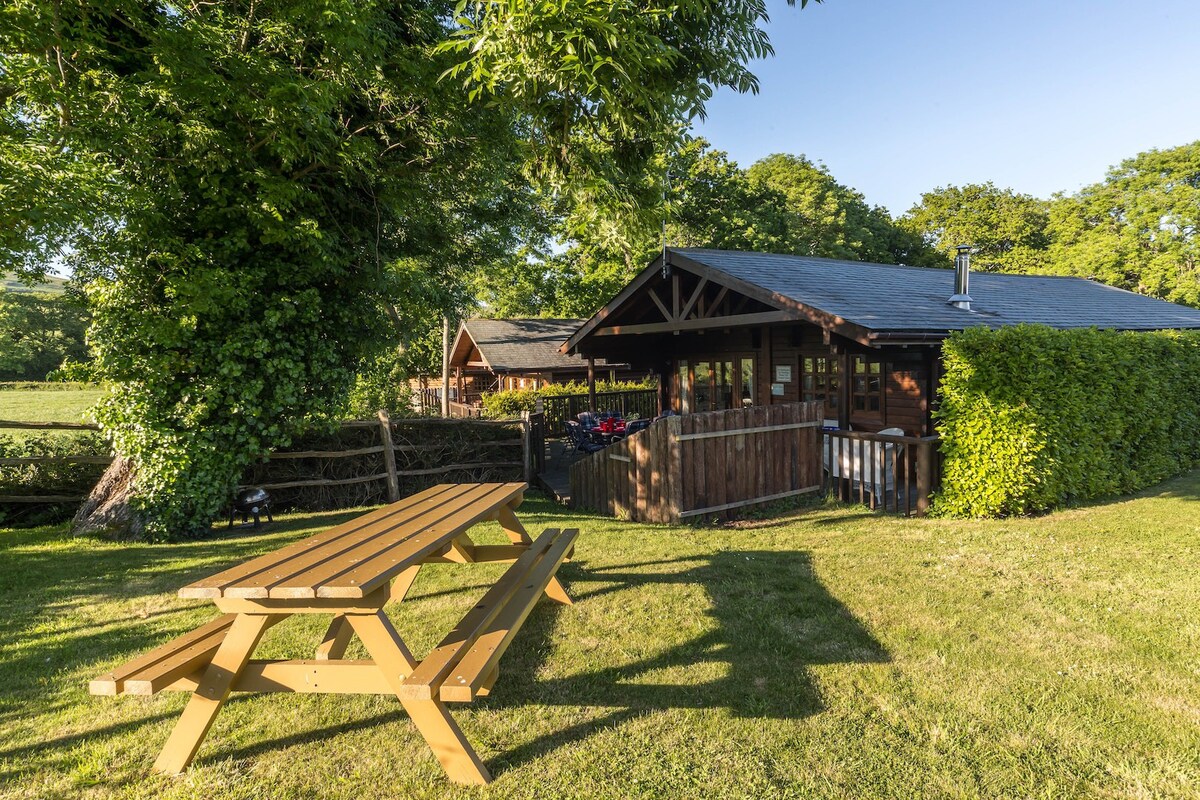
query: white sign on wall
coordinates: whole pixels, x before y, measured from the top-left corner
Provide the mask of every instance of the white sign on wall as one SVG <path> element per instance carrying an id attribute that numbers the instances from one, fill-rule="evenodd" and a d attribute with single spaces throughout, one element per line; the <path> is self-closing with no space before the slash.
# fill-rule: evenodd
<path id="1" fill-rule="evenodd" d="M 784 366 L 777 365 L 775 368 L 775 381 L 781 383 L 788 383 L 792 381 L 792 368 L 790 365 Z"/>

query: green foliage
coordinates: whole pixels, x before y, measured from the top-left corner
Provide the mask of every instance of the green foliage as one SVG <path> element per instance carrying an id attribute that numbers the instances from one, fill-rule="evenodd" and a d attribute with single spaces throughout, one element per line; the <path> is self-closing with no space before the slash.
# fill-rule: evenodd
<path id="1" fill-rule="evenodd" d="M 1047 230 L 1049 216 L 1046 202 L 1008 189 L 999 189 L 990 182 L 985 184 L 969 184 L 961 187 L 949 186 L 924 193 L 920 201 L 898 221 L 902 227 L 919 236 L 942 256 L 940 266 L 949 266 L 957 246 L 970 244 L 980 249 L 972 258 L 972 268 L 992 272 L 1025 273 L 1042 271 L 1046 265 L 1049 236 Z"/>
<path id="2" fill-rule="evenodd" d="M 68 355 L 58 367 L 47 374 L 46 380 L 50 382 L 76 384 L 94 384 L 98 379 L 98 374 L 94 364 L 90 362 L 82 362 L 74 361 Z"/>
<path id="3" fill-rule="evenodd" d="M 409 384 L 405 354 L 396 350 L 389 350 L 371 359 L 366 359 L 357 372 L 355 384 L 348 396 L 344 413 L 348 418 L 373 418 L 380 409 L 388 411 L 392 417 L 413 414 L 413 391 Z"/>
<path id="4" fill-rule="evenodd" d="M 897 227 L 885 208 L 868 206 L 861 193 L 836 181 L 824 165 L 815 164 L 804 156 L 775 154 L 757 162 L 746 171 L 747 178 L 756 186 L 776 192 L 781 197 L 780 212 L 787 229 L 778 245 L 768 251 L 822 257 L 869 261 L 879 263 L 906 263 L 912 265 L 925 265 L 936 259 L 936 254 L 929 252 L 920 238 Z"/>
<path id="5" fill-rule="evenodd" d="M 1146 487 L 1200 463 L 1200 332 L 1163 332 L 1141 333 L 1086 330 L 1056 330 L 1042 326 L 1019 326 L 994 330 L 972 328 L 953 335 L 945 341 L 940 407 L 935 413 L 944 460 L 942 488 L 935 500 L 935 511 L 946 516 L 977 517 L 1024 514 Z"/>
<path id="6" fill-rule="evenodd" d="M 87 360 L 88 354 L 84 339 L 88 316 L 77 296 L 61 293 L 25 293 L 0 289 L 0 380 L 42 380 L 66 359 L 77 361 Z"/>
<path id="7" fill-rule="evenodd" d="M 49 462 L 0 467 L 0 524 L 7 519 L 20 518 L 23 523 L 38 523 L 51 519 L 61 519 L 73 512 L 72 505 L 36 506 L 19 505 L 5 508 L 3 502 L 4 495 L 53 495 L 86 496 L 104 471 L 103 465 L 75 464 Z M 107 456 L 109 452 L 108 444 L 100 434 L 92 432 L 40 432 L 21 435 L 0 434 L 0 458 L 84 456 Z"/>
<path id="8" fill-rule="evenodd" d="M 825 168 L 801 156 L 773 155 L 744 170 L 702 138 L 687 138 L 664 163 L 672 175 L 666 196 L 667 242 L 678 247 L 706 247 L 924 265 L 939 264 L 942 259 L 915 234 L 898 227 L 884 208 L 868 206 L 860 193 L 837 182 Z M 571 243 L 565 252 L 536 256 L 504 266 L 502 280 L 489 279 L 480 286 L 479 296 L 492 313 L 507 316 L 552 315 L 588 318 L 659 254 L 662 242 L 661 218 L 609 216 L 582 221 L 578 213 L 560 224 L 559 236 Z"/>
<path id="9" fill-rule="evenodd" d="M 1058 198 L 1052 206 L 1049 229 L 1054 241 L 1051 251 L 1054 272 L 1092 278 L 1105 283 L 1178 303 L 1200 306 L 1200 140 L 1177 148 L 1144 152 L 1110 170 L 1104 182 L 1086 187 L 1073 196 Z"/>
<path id="10" fill-rule="evenodd" d="M 561 384 L 553 384 L 536 389 L 517 389 L 486 393 L 482 396 L 483 415 L 490 418 L 503 419 L 518 417 L 524 412 L 535 412 L 538 398 L 557 396 L 585 394 L 589 391 L 585 382 L 569 382 Z M 597 392 L 637 391 L 656 388 L 653 379 L 648 378 L 642 381 L 597 381 L 596 386 Z"/>

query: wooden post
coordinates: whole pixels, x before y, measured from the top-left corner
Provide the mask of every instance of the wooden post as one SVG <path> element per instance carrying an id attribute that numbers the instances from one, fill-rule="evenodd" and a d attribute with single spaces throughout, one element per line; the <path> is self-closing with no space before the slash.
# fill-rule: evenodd
<path id="1" fill-rule="evenodd" d="M 919 517 L 927 513 L 929 505 L 929 497 L 932 486 L 933 445 L 929 442 L 922 442 L 916 445 L 916 471 L 917 493 L 916 512 Z"/>
<path id="2" fill-rule="evenodd" d="M 450 385 L 450 372 L 449 368 L 450 352 L 450 319 L 447 314 L 443 318 L 442 347 L 443 354 L 442 363 L 442 417 L 450 417 L 449 393 Z"/>
<path id="3" fill-rule="evenodd" d="M 668 522 L 672 524 L 678 524 L 681 520 L 683 501 L 682 483 L 685 479 L 682 458 L 682 449 L 680 439 L 682 432 L 682 419 L 678 416 L 666 418 L 668 451 L 667 466 L 667 490 Z"/>
<path id="4" fill-rule="evenodd" d="M 532 486 L 534 481 L 533 456 L 532 443 L 532 427 L 529 411 L 522 411 L 522 429 L 523 433 L 522 442 L 522 448 L 524 475 L 525 482 Z"/>
<path id="5" fill-rule="evenodd" d="M 588 370 L 587 374 L 588 388 L 589 411 L 593 413 L 597 411 L 595 376 L 595 360 L 593 356 L 588 356 Z"/>
<path id="6" fill-rule="evenodd" d="M 852 393 L 851 388 L 854 377 L 851 371 L 852 367 L 852 359 L 850 353 L 841 347 L 839 352 L 837 351 L 839 379 L 838 427 L 843 430 L 848 430 L 850 426 Z"/>
<path id="7" fill-rule="evenodd" d="M 379 410 L 378 415 L 381 427 L 381 441 L 383 448 L 383 457 L 386 470 L 389 502 L 397 502 L 400 497 L 394 447 L 390 427 L 390 419 L 387 410 Z"/>

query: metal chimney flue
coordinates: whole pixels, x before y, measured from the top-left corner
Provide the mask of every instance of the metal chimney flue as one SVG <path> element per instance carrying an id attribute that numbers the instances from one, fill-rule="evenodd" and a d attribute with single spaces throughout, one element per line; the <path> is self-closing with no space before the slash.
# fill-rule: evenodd
<path id="1" fill-rule="evenodd" d="M 971 254 L 979 251 L 972 245 L 960 245 L 956 247 L 957 253 L 955 261 L 955 292 L 947 302 L 951 305 L 970 312 L 972 299 L 969 293 L 970 259 Z"/>

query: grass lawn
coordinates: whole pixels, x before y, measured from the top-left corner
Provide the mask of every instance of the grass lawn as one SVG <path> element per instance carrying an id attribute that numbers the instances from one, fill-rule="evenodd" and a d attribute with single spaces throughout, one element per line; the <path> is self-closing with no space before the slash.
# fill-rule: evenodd
<path id="1" fill-rule="evenodd" d="M 186 697 L 94 698 L 85 693 L 88 679 L 165 639 L 215 616 L 213 607 L 173 596 L 180 585 L 348 517 L 342 512 L 289 517 L 259 533 L 167 546 L 125 546 L 69 539 L 61 528 L 0 532 L 0 797 L 268 798 L 983 797 L 1197 797 L 1200 773 L 1200 471 L 1129 500 L 1032 519 L 974 523 L 880 517 L 856 508 L 820 507 L 789 518 L 729 528 L 659 528 L 579 515 L 533 498 L 523 507 L 526 524 L 582 527 L 576 560 L 561 571 L 577 601 L 573 608 L 539 604 L 505 657 L 494 695 L 453 712 L 497 778 L 486 790 L 450 786 L 395 700 L 386 697 L 273 695 L 236 698 L 218 718 L 191 771 L 178 779 L 148 771 Z M 427 566 L 393 620 L 412 649 L 420 655 L 464 613 L 502 566 Z M 258 653 L 266 657 L 310 657 L 325 621 L 295 618 L 271 630 Z"/>
<path id="2" fill-rule="evenodd" d="M 91 422 L 87 412 L 104 395 L 104 390 L 99 388 L 56 388 L 56 384 L 48 384 L 46 389 L 0 389 L 0 420 L 48 422 Z"/>

